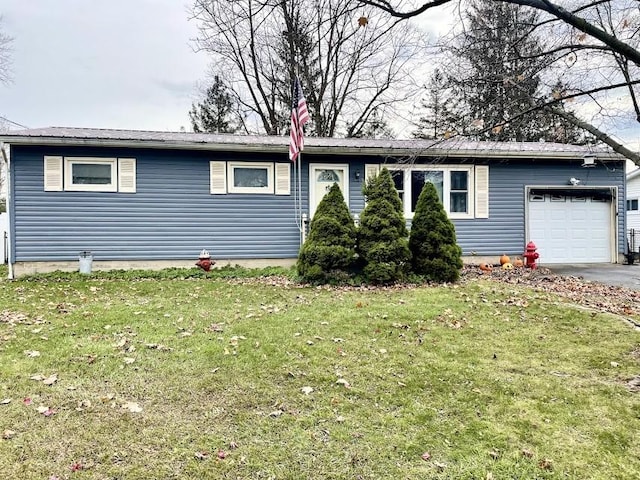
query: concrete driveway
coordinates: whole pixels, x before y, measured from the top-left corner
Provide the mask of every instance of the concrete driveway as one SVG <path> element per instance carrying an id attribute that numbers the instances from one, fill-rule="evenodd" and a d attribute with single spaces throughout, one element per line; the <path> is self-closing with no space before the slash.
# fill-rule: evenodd
<path id="1" fill-rule="evenodd" d="M 586 280 L 599 282 L 605 284 L 617 286 L 622 286 L 636 290 L 640 290 L 640 264 L 629 265 L 621 264 L 587 264 L 565 265 L 545 265 L 541 264 L 541 266 L 550 269 L 554 274 L 580 277 Z"/>

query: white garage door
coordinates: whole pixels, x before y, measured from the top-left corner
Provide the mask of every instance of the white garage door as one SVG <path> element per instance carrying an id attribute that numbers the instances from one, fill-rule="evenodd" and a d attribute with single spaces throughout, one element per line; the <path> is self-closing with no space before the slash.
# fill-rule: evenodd
<path id="1" fill-rule="evenodd" d="M 539 194 L 530 193 L 529 198 L 528 220 L 529 228 L 529 239 L 536 243 L 540 264 L 577 263 L 607 263 L 612 261 L 612 217 L 611 200 L 594 198 L 587 196 L 569 196 L 551 193 Z"/>

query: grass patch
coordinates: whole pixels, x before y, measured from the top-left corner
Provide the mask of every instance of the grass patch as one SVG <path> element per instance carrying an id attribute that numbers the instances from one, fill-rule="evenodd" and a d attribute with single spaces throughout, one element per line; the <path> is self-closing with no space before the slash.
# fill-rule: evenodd
<path id="1" fill-rule="evenodd" d="M 640 475 L 640 401 L 625 383 L 639 374 L 638 333 L 616 318 L 556 305 L 559 299 L 521 288 L 481 281 L 458 286 L 397 289 L 337 289 L 302 287 L 275 278 L 271 283 L 248 279 L 251 275 L 229 275 L 225 278 L 166 274 L 153 278 L 97 274 L 87 277 L 70 274 L 0 284 L 0 429 L 8 439 L 0 439 L 0 468 L 4 478 L 171 479 L 432 478 L 633 478 Z"/>

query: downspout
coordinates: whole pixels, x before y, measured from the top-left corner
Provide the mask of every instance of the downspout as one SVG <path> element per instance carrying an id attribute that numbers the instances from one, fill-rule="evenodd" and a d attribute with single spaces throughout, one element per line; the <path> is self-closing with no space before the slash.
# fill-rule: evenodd
<path id="1" fill-rule="evenodd" d="M 9 215 L 9 220 L 7 225 L 8 245 L 8 257 L 7 261 L 8 265 L 8 279 L 13 280 L 14 278 L 14 273 L 12 259 L 12 251 L 11 247 L 12 241 L 11 216 L 11 189 L 10 162 L 10 157 L 6 152 L 4 143 L 0 141 L 0 150 L 3 161 L 6 167 L 6 183 L 7 187 L 6 204 L 6 210 Z"/>

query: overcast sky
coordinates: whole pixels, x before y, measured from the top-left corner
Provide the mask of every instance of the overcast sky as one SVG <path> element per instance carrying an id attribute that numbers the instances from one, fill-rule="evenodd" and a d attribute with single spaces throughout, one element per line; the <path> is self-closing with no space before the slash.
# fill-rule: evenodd
<path id="1" fill-rule="evenodd" d="M 186 1 L 182 0 L 0 0 L 1 29 L 13 38 L 13 83 L 7 86 L 0 85 L 0 115 L 27 127 L 64 126 L 164 130 L 179 130 L 181 126 L 190 128 L 188 111 L 197 93 L 196 83 L 205 78 L 208 61 L 206 55 L 192 51 L 190 43 L 196 32 L 196 23 L 188 20 Z"/>
<path id="2" fill-rule="evenodd" d="M 176 131 L 183 127 L 190 131 L 188 112 L 192 103 L 198 96 L 197 84 L 205 79 L 208 63 L 207 54 L 194 52 L 190 40 L 196 36 L 196 22 L 188 20 L 187 0 L 0 0 L 1 29 L 13 38 L 13 82 L 6 86 L 0 85 L 0 115 L 29 128 L 52 126 L 87 127 Z M 615 129 L 616 137 L 635 149 L 640 149 L 640 131 L 637 122 L 619 123 Z M 455 14 L 443 8 L 421 16 L 420 20 L 426 30 L 446 29 L 446 19 Z"/>

